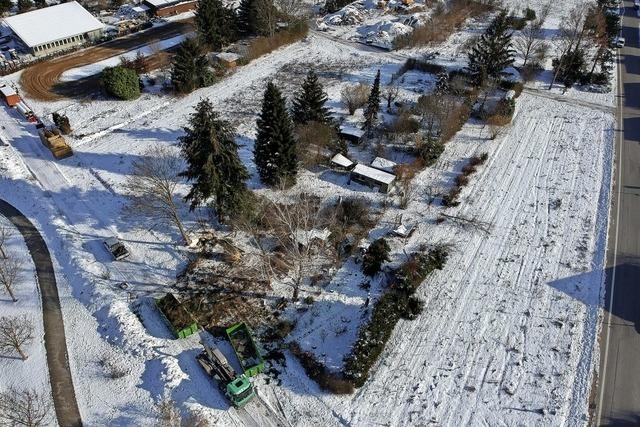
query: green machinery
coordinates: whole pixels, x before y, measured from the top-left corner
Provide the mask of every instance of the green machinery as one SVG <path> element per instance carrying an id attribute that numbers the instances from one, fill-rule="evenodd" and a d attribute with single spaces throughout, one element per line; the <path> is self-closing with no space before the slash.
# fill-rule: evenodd
<path id="1" fill-rule="evenodd" d="M 214 347 L 209 347 L 205 345 L 203 352 L 195 357 L 205 371 L 217 381 L 220 388 L 228 399 L 234 406 L 239 408 L 244 406 L 255 396 L 255 392 L 249 379 L 245 374 L 237 375 L 235 371 L 231 366 L 228 361 L 218 348 Z"/>

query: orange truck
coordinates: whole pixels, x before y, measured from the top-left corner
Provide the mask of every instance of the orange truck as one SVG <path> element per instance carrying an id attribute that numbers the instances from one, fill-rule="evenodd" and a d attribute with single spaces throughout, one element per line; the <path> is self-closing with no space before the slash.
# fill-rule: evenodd
<path id="1" fill-rule="evenodd" d="M 4 85 L 0 87 L 0 94 L 5 101 L 9 107 L 14 107 L 18 105 L 21 101 L 20 97 L 14 88 L 10 86 Z"/>

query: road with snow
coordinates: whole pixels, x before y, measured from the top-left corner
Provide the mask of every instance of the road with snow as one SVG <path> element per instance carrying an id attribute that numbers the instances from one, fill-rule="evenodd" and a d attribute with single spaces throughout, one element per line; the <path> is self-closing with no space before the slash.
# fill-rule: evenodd
<path id="1" fill-rule="evenodd" d="M 22 235 L 35 265 L 42 302 L 45 346 L 56 418 L 60 426 L 81 426 L 82 422 L 75 395 L 72 375 L 69 366 L 64 326 L 54 269 L 46 243 L 36 228 L 23 214 L 10 204 L 0 199 L 0 214 L 4 216 L 11 221 Z"/>
<path id="2" fill-rule="evenodd" d="M 607 262 L 607 283 L 605 305 L 606 312 L 601 335 L 601 362 L 596 425 L 638 425 L 640 421 L 640 308 L 640 199 L 640 57 L 639 20 L 631 2 L 627 1 L 622 33 L 628 45 L 621 50 L 619 58 L 619 106 L 618 110 L 619 130 L 616 146 L 616 158 L 617 166 L 613 196 L 609 237 L 609 254 Z"/>

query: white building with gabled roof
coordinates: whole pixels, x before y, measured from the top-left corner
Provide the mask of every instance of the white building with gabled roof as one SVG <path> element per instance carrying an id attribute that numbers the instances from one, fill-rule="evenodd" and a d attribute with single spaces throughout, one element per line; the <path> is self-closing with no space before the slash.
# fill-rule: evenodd
<path id="1" fill-rule="evenodd" d="M 4 18 L 3 22 L 11 31 L 19 41 L 30 53 L 36 56 L 43 56 L 70 49 L 92 41 L 102 36 L 104 25 L 78 3 L 74 1 L 52 6 Z"/>

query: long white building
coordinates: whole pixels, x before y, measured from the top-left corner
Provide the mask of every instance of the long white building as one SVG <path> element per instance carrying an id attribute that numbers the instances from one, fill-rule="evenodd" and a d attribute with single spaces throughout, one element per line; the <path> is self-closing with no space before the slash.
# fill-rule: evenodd
<path id="1" fill-rule="evenodd" d="M 51 54 L 78 46 L 101 37 L 104 25 L 78 3 L 74 1 L 36 10 L 5 18 L 4 23 L 29 52 L 36 56 L 42 56 Z"/>

